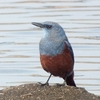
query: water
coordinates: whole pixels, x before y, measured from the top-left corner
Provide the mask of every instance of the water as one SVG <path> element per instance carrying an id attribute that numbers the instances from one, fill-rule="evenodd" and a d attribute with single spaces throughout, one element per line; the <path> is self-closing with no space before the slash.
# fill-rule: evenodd
<path id="1" fill-rule="evenodd" d="M 98 0 L 50 0 L 46 1 L 42 0 L 13 0 L 1 0 L 0 3 L 0 81 L 1 79 L 0 85 L 0 89 L 2 89 L 8 86 L 13 86 L 27 83 L 44 82 L 46 81 L 49 75 L 49 74 L 44 71 L 41 67 L 39 56 L 38 44 L 43 34 L 42 33 L 41 29 L 37 28 L 36 27 L 31 25 L 31 22 L 36 22 L 53 21 L 58 22 L 64 29 L 73 47 L 75 55 L 75 81 L 78 87 L 83 87 L 88 91 L 95 94 L 100 95 L 100 1 Z M 61 83 L 64 81 L 60 78 L 56 77 L 52 77 L 50 81 L 51 84 L 56 83 Z"/>

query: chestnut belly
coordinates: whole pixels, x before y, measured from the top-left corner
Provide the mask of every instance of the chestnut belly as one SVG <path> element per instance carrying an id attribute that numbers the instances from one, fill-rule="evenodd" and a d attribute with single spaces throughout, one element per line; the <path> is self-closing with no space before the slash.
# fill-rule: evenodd
<path id="1" fill-rule="evenodd" d="M 52 75 L 57 76 L 64 78 L 66 75 L 71 73 L 73 69 L 74 64 L 71 54 L 68 52 L 65 51 L 60 54 L 55 55 L 57 56 L 44 55 L 40 54 L 40 59 L 42 66 L 44 70 L 51 73 Z"/>

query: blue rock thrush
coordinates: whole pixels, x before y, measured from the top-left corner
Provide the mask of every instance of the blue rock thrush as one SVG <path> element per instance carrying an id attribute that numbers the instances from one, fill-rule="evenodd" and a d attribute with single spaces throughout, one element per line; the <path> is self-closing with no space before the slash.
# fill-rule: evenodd
<path id="1" fill-rule="evenodd" d="M 44 33 L 44 34 L 41 40 L 40 41 L 39 46 L 40 54 L 40 58 L 41 64 L 44 70 L 50 73 L 51 73 L 46 83 L 47 85 L 49 80 L 51 76 L 51 75 L 58 76 L 64 79 L 64 80 L 67 84 L 67 85 L 71 86 L 75 86 L 76 88 L 76 85 L 74 81 L 74 73 L 73 69 L 74 65 L 74 54 L 70 43 L 69 42 L 64 30 L 63 29 L 59 24 L 54 22 L 48 21 L 42 23 L 32 22 L 32 24 L 43 29 Z"/>

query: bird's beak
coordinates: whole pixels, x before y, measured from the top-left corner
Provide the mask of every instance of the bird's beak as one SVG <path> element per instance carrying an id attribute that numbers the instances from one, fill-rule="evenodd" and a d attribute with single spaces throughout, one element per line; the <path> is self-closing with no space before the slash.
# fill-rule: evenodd
<path id="1" fill-rule="evenodd" d="M 32 22 L 32 25 L 34 25 L 38 27 L 43 28 L 45 27 L 42 23 Z"/>

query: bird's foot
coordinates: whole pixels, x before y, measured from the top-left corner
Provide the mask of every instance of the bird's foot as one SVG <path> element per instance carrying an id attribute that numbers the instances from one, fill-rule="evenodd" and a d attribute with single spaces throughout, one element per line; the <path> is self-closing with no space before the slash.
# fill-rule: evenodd
<path id="1" fill-rule="evenodd" d="M 45 82 L 47 83 L 42 84 L 44 83 L 38 82 L 38 84 L 40 84 L 42 86 L 49 86 L 49 80 L 52 74 L 51 73 L 47 81 Z"/>
<path id="2" fill-rule="evenodd" d="M 44 86 L 49 86 L 49 83 L 47 82 L 43 84 L 44 83 L 38 82 L 39 85 Z"/>

